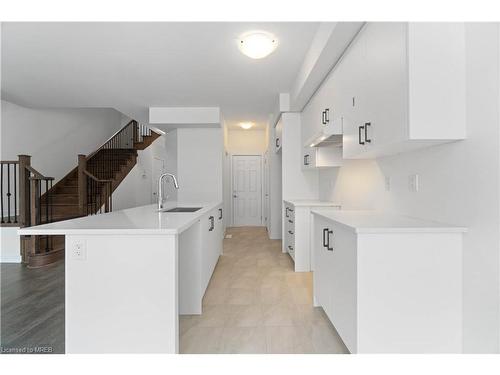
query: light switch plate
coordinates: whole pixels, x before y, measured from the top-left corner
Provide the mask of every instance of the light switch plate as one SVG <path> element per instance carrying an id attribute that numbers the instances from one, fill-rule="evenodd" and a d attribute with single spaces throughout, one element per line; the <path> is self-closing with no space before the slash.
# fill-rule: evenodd
<path id="1" fill-rule="evenodd" d="M 419 190 L 419 175 L 417 174 L 413 174 L 408 176 L 408 187 L 410 192 L 418 192 Z"/>
<path id="2" fill-rule="evenodd" d="M 78 240 L 73 243 L 72 252 L 72 258 L 76 260 L 86 260 L 87 253 L 86 252 L 86 241 L 82 240 Z"/>
<path id="3" fill-rule="evenodd" d="M 385 176 L 385 191 L 390 191 L 391 189 L 391 177 L 389 176 Z"/>

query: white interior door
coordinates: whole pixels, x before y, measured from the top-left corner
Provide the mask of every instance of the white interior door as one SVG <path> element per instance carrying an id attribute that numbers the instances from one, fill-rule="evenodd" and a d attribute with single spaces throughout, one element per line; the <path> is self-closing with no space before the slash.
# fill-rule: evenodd
<path id="1" fill-rule="evenodd" d="M 262 225 L 262 189 L 261 156 L 245 156 L 235 155 L 232 159 L 233 193 L 233 226 L 258 226 Z"/>

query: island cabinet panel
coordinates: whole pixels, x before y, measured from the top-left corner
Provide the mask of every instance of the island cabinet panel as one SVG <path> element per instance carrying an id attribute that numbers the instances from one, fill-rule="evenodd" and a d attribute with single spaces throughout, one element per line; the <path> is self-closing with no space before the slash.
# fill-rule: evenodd
<path id="1" fill-rule="evenodd" d="M 313 254 L 315 261 L 315 269 L 313 274 L 314 304 L 322 307 L 351 353 L 462 353 L 462 232 L 436 228 L 408 228 L 360 230 L 326 217 L 313 213 Z"/>
<path id="2" fill-rule="evenodd" d="M 222 251 L 223 228 L 222 205 L 219 205 L 209 211 L 201 217 L 197 225 L 190 228 L 184 232 L 179 237 L 179 314 L 184 315 L 197 315 L 202 314 L 203 301 L 203 297 Z"/>
<path id="3" fill-rule="evenodd" d="M 201 267 L 202 296 L 204 295 L 219 258 L 222 252 L 222 237 L 221 233 L 223 229 L 223 224 L 221 216 L 222 205 L 219 205 L 208 213 L 202 220 L 201 230 L 202 230 L 201 256 L 202 260 Z"/>
<path id="4" fill-rule="evenodd" d="M 167 235 L 151 235 L 145 236 L 141 234 L 97 235 L 66 235 L 65 244 L 67 250 L 65 264 L 65 349 L 67 353 L 178 353 L 178 319 L 177 298 L 178 294 L 177 271 L 178 256 L 177 245 L 177 236 Z M 78 247 L 82 250 L 78 253 L 72 250 Z"/>

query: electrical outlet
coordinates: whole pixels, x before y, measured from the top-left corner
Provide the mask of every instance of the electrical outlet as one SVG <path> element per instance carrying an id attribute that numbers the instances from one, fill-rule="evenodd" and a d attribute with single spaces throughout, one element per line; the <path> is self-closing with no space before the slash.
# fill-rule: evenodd
<path id="1" fill-rule="evenodd" d="M 410 192 L 418 192 L 419 190 L 419 178 L 418 174 L 413 174 L 408 176 L 408 187 Z"/>
<path id="2" fill-rule="evenodd" d="M 86 242 L 83 240 L 77 240 L 73 245 L 72 253 L 73 257 L 73 259 L 78 260 L 86 260 Z"/>
<path id="3" fill-rule="evenodd" d="M 391 177 L 389 176 L 385 176 L 385 191 L 390 191 L 391 189 Z"/>

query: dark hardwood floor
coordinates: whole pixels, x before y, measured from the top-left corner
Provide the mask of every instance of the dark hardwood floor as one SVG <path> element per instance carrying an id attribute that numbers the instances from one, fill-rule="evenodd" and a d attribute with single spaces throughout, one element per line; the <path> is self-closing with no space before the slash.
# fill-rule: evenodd
<path id="1" fill-rule="evenodd" d="M 0 343 L 2 354 L 19 352 L 24 353 L 65 353 L 64 335 L 65 331 L 64 300 L 64 262 L 60 261 L 41 269 L 29 269 L 19 264 L 1 264 L 1 296 L 0 300 L 1 306 L 1 320 Z"/>

